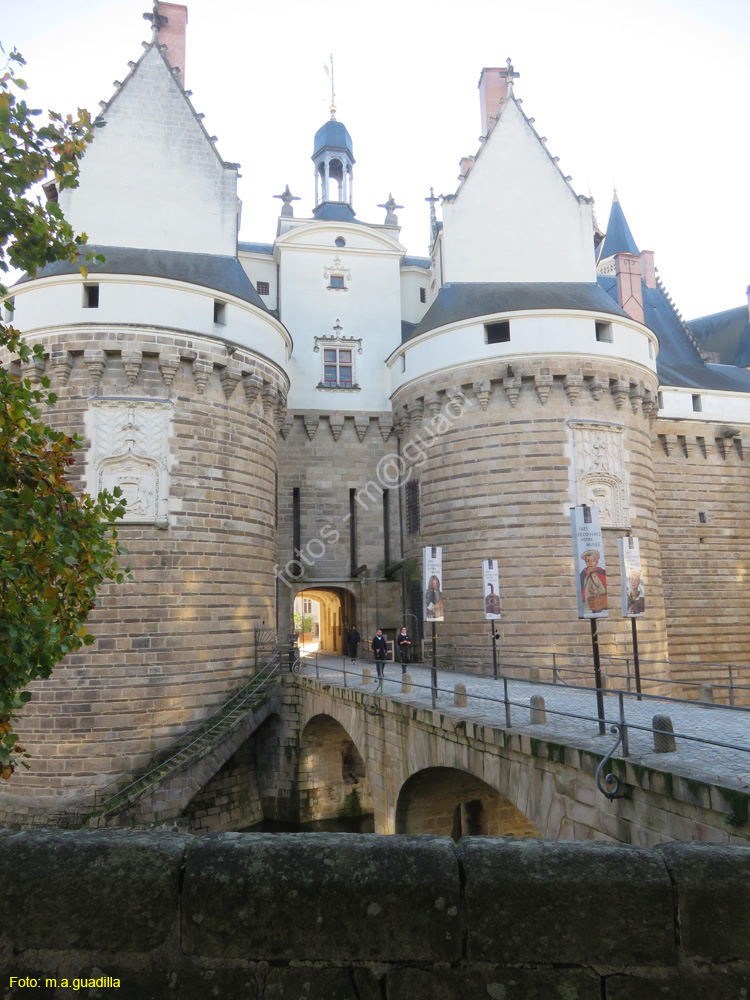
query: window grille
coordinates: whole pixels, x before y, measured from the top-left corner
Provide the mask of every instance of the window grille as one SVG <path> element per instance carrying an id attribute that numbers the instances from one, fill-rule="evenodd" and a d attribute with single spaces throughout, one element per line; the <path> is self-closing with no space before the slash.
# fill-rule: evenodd
<path id="1" fill-rule="evenodd" d="M 419 485 L 418 481 L 409 481 L 406 485 L 406 526 L 408 535 L 414 535 L 418 533 L 420 528 L 420 498 Z"/>

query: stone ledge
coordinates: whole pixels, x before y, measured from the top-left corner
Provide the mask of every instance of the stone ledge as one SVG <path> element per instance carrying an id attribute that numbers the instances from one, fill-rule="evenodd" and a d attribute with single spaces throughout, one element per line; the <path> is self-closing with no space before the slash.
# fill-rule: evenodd
<path id="1" fill-rule="evenodd" d="M 7 976 L 118 976 L 124 1000 L 219 995 L 261 1000 L 301 995 L 338 1000 L 461 1000 L 478 995 L 516 1000 L 546 1000 L 555 993 L 583 1000 L 673 997 L 677 1000 L 722 1000 L 741 996 L 750 976 L 750 848 L 674 843 L 655 850 L 569 841 L 466 838 L 457 848 L 449 838 L 426 836 L 381 837 L 333 834 L 210 834 L 200 838 L 165 833 L 0 831 L 0 875 L 8 918 L 0 952 L 0 971 Z M 25 995 L 13 987 L 6 996 Z"/>

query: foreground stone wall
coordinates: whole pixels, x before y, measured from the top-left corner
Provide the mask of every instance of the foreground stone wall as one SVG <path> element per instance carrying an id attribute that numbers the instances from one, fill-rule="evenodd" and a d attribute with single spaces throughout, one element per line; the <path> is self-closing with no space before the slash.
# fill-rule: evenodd
<path id="1" fill-rule="evenodd" d="M 655 851 L 616 845 L 466 838 L 457 849 L 448 838 L 417 836 L 210 834 L 196 840 L 184 834 L 34 832 L 3 836 L 0 866 L 7 920 L 0 957 L 3 998 L 32 995 L 9 977 L 31 977 L 49 997 L 81 996 L 72 980 L 112 977 L 95 995 L 123 1000 L 205 1000 L 210 997 L 262 1000 L 303 997 L 331 1000 L 446 1000 L 486 997 L 507 1000 L 642 1000 L 656 996 L 670 1000 L 740 1000 L 750 976 L 750 848 L 668 843 Z"/>

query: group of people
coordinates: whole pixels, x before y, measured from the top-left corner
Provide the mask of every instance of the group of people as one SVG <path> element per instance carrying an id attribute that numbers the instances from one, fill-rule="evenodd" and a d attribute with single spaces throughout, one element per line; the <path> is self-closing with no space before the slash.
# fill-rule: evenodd
<path id="1" fill-rule="evenodd" d="M 382 629 L 378 629 L 371 642 L 371 647 L 374 655 L 378 677 L 382 679 L 387 650 L 387 642 Z M 408 634 L 406 627 L 402 627 L 397 638 L 398 651 L 402 668 L 402 673 L 406 673 L 406 665 L 411 662 L 411 653 L 412 641 Z M 347 651 L 353 662 L 357 657 L 357 650 L 362 637 L 353 622 L 345 635 Z"/>

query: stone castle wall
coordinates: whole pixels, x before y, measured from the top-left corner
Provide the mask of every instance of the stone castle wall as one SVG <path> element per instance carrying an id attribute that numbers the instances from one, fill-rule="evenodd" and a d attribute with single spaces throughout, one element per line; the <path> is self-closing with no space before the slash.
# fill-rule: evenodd
<path id="1" fill-rule="evenodd" d="M 488 646 L 488 627 L 483 614 L 481 560 L 494 557 L 499 561 L 502 620 L 498 623 L 502 647 L 590 654 L 590 627 L 577 619 L 576 584 L 581 567 L 573 565 L 569 508 L 576 503 L 596 503 L 602 514 L 609 593 L 609 618 L 599 622 L 600 643 L 605 655 L 630 656 L 631 624 L 621 618 L 617 538 L 630 532 L 638 536 L 649 589 L 649 612 L 639 625 L 642 655 L 666 660 L 666 633 L 649 420 L 655 408 L 656 378 L 642 368 L 621 363 L 607 371 L 597 362 L 555 362 L 549 368 L 530 362 L 513 362 L 517 368 L 483 365 L 424 378 L 401 389 L 394 397 L 395 420 L 402 432 L 402 455 L 412 460 L 411 476 L 419 482 L 421 521 L 419 534 L 407 536 L 407 554 L 421 560 L 422 545 L 443 545 L 445 622 L 437 626 L 439 637 L 457 647 Z M 420 460 L 418 450 L 426 451 L 427 461 Z M 424 449 L 434 433 L 435 443 Z"/>
<path id="2" fill-rule="evenodd" d="M 400 623 L 400 583 L 383 581 L 385 551 L 384 538 L 383 492 L 390 484 L 379 475 L 380 462 L 396 452 L 397 442 L 390 413 L 377 413 L 348 416 L 336 413 L 311 413 L 287 415 L 282 426 L 279 447 L 279 527 L 278 531 L 279 613 L 279 634 L 284 635 L 291 620 L 291 609 L 295 594 L 304 588 L 345 588 L 353 598 L 343 614 L 352 613 L 363 639 L 369 640 L 378 626 L 395 630 Z M 391 486 L 389 498 L 390 560 L 394 563 L 400 559 L 398 490 Z M 350 491 L 355 490 L 357 565 L 368 567 L 358 578 L 351 577 L 350 514 Z M 293 489 L 300 490 L 300 539 L 303 558 L 295 561 L 293 525 Z M 294 579 L 303 569 L 304 577 Z"/>
<path id="3" fill-rule="evenodd" d="M 247 677 L 253 654 L 253 626 L 274 621 L 274 591 L 276 426 L 286 390 L 285 377 L 271 365 L 240 350 L 231 358 L 220 343 L 155 331 L 89 332 L 77 342 L 68 331 L 39 338 L 48 353 L 45 371 L 60 399 L 44 416 L 50 424 L 87 438 L 71 472 L 75 491 L 92 490 L 91 465 L 103 448 L 115 456 L 103 472 L 129 481 L 128 448 L 151 457 L 135 470 L 150 484 L 143 496 L 163 505 L 153 515 L 117 527 L 133 580 L 101 588 L 101 606 L 92 613 L 89 627 L 97 643 L 65 659 L 48 680 L 35 683 L 18 729 L 32 756 L 30 772 L 20 772 L 0 789 L 0 812 L 33 819 L 34 811 L 66 810 L 94 787 L 145 762 L 151 754 L 217 705 Z M 157 486 L 149 476 L 155 468 Z"/>
<path id="4" fill-rule="evenodd" d="M 750 848 L 668 843 L 655 851 L 614 845 L 468 837 L 457 848 L 450 839 L 431 836 L 389 838 L 349 835 L 211 834 L 198 838 L 171 834 L 27 832 L 1 838 L 0 867 L 5 904 L 11 914 L 0 959 L 5 997 L 25 997 L 32 985 L 56 996 L 73 995 L 73 980 L 112 977 L 100 994 L 130 1000 L 219 996 L 264 1000 L 303 996 L 348 1000 L 462 1000 L 467 997 L 543 1000 L 556 996 L 580 1000 L 697 1000 L 698 996 L 727 1000 L 744 996 L 750 972 Z"/>
<path id="5" fill-rule="evenodd" d="M 684 421 L 656 421 L 654 442 L 657 504 L 665 583 L 664 596 L 673 676 L 688 679 L 693 675 L 689 664 L 705 662 L 747 664 L 750 645 L 750 592 L 747 581 L 750 570 L 750 498 L 747 463 L 750 452 L 750 440 L 735 428 Z M 734 680 L 750 687 L 750 670 L 736 673 Z M 727 671 L 715 671 L 716 683 L 728 684 Z M 721 699 L 726 702 L 726 690 Z"/>

